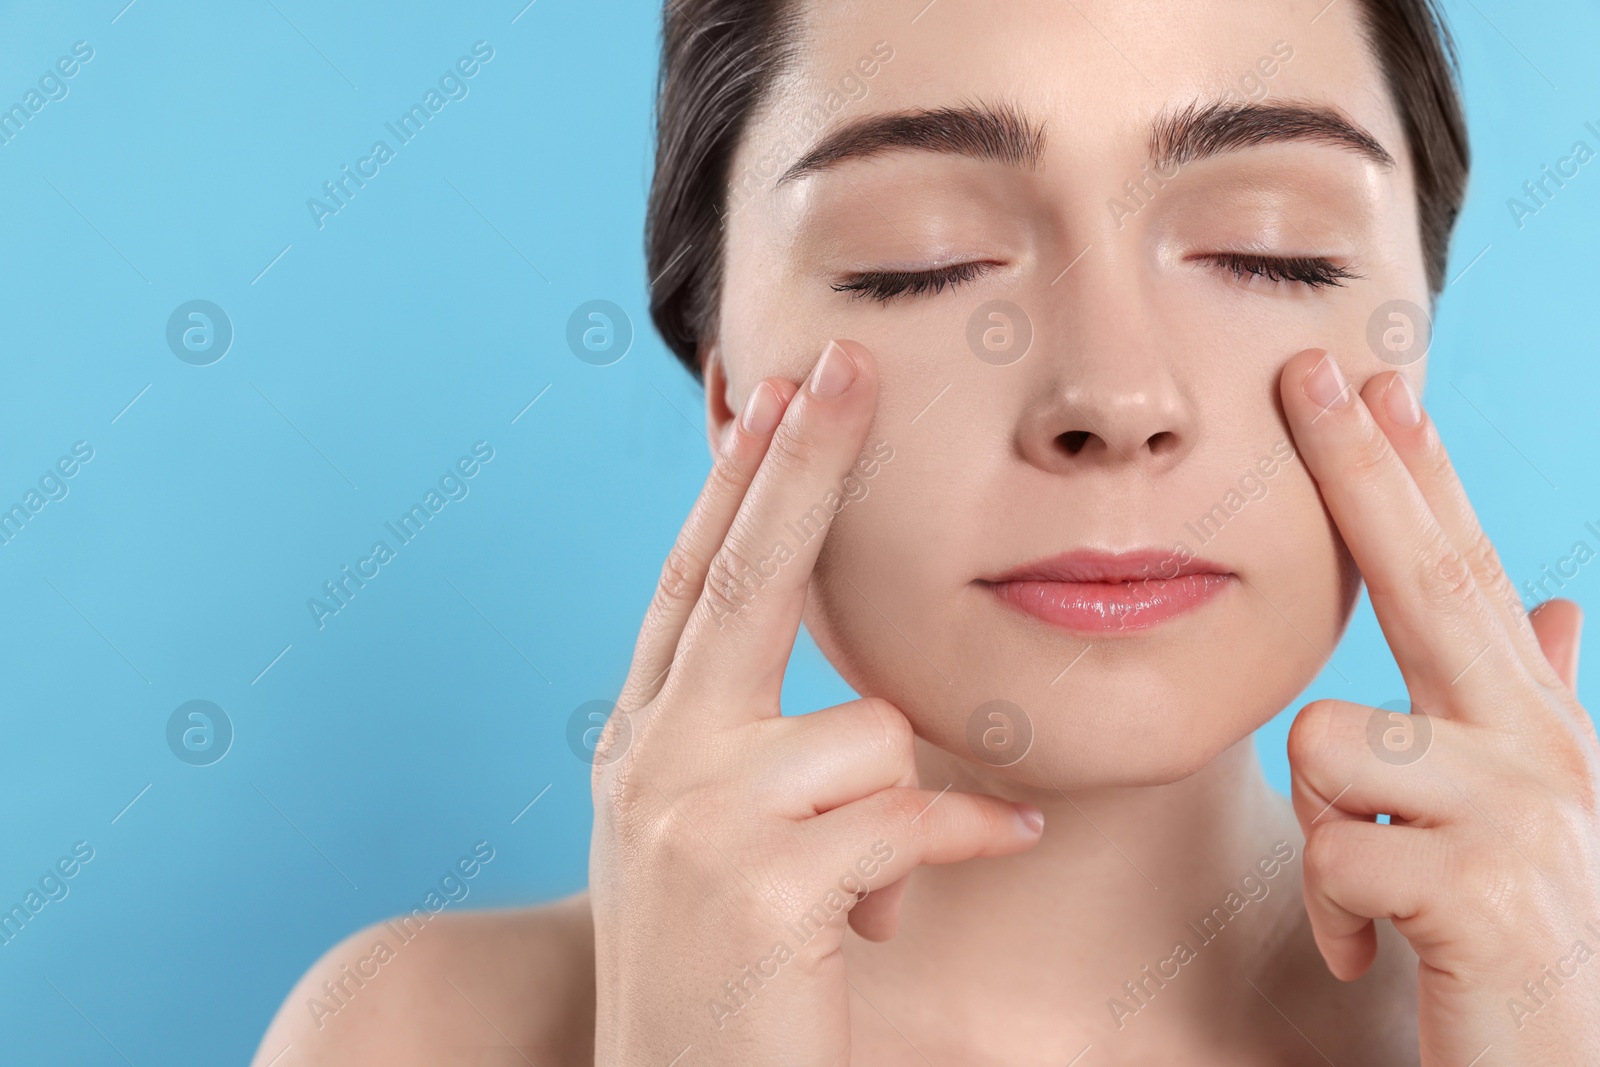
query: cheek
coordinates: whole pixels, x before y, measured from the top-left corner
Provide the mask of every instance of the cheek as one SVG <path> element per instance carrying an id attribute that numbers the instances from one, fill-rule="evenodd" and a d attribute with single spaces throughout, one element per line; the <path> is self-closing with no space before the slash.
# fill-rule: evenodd
<path id="1" fill-rule="evenodd" d="M 903 612 L 917 610 L 922 597 L 943 583 L 947 584 L 953 569 L 949 562 L 939 565 L 943 554 L 935 545 L 952 516 L 942 502 L 928 498 L 927 487 L 916 484 L 915 459 L 900 448 L 891 462 L 881 464 L 874 478 L 864 481 L 866 496 L 847 504 L 834 519 L 813 573 L 806 623 L 814 629 L 861 634 L 861 623 L 881 610 L 896 618 Z"/>
<path id="2" fill-rule="evenodd" d="M 968 522 L 959 487 L 968 483 L 960 472 L 947 468 L 937 477 L 938 454 L 927 448 L 910 447 L 901 439 L 891 460 L 881 463 L 874 477 L 865 481 L 867 496 L 849 504 L 837 515 L 814 570 L 805 612 L 806 627 L 837 670 L 860 693 L 898 692 L 909 704 L 925 678 L 943 681 L 924 653 L 961 622 L 952 607 L 962 592 L 970 562 L 961 534 Z"/>
<path id="3" fill-rule="evenodd" d="M 978 763 L 971 741 L 973 717 L 998 699 L 1020 707 L 1034 736 L 1027 757 L 997 773 L 1043 787 L 1155 784 L 1191 775 L 1285 707 L 1319 673 L 1350 618 L 1358 578 L 1311 477 L 1297 458 L 1279 462 L 1263 493 L 1244 480 L 1290 436 L 1278 413 L 1277 378 L 1283 359 L 1307 346 L 1363 352 L 1365 321 L 1352 301 L 1219 301 L 1214 287 L 1188 294 L 1176 286 L 1149 312 L 1183 365 L 1175 368 L 1197 409 L 1196 447 L 1183 472 L 1152 494 L 1106 490 L 1104 482 L 1043 472 L 1018 458 L 1013 435 L 1029 395 L 997 391 L 992 368 L 963 352 L 961 326 L 920 318 L 896 334 L 856 330 L 880 357 L 880 408 L 869 441 L 887 441 L 895 453 L 866 484 L 869 493 L 837 515 L 812 578 L 804 621 L 820 649 L 855 692 L 889 699 L 905 713 L 924 739 Z M 971 580 L 994 566 L 1099 542 L 1187 547 L 1190 553 L 1224 563 L 1245 577 L 1205 610 L 1135 637 L 1087 638 L 1018 615 Z M 1224 502 L 1239 505 L 1212 529 L 1194 530 Z M 825 337 L 829 332 L 813 322 L 799 332 Z M 940 304 L 928 316 L 955 314 Z"/>
<path id="4" fill-rule="evenodd" d="M 1265 480 L 1267 496 L 1248 503 L 1216 542 L 1229 557 L 1250 561 L 1250 600 L 1261 628 L 1259 640 L 1254 643 L 1257 677 L 1267 683 L 1258 687 L 1263 694 L 1277 694 L 1266 701 L 1263 718 L 1276 712 L 1314 677 L 1332 653 L 1350 619 L 1359 588 L 1360 575 L 1309 471 L 1297 455 Z"/>
<path id="5" fill-rule="evenodd" d="M 971 582 L 995 542 L 1025 532 L 1025 543 L 1072 547 L 1076 536 L 1066 525 L 1071 515 L 1100 505 L 1100 496 L 1057 485 L 1066 508 L 1027 530 L 1046 498 L 1037 492 L 1019 492 L 1005 459 L 953 438 L 961 419 L 910 448 L 904 441 L 868 484 L 869 494 L 837 515 L 814 572 L 804 621 L 819 647 L 855 692 L 887 698 L 906 714 L 922 737 L 959 757 L 974 759 L 972 721 L 993 700 L 1007 700 L 1021 709 L 1034 736 L 1027 757 L 997 773 L 1040 787 L 1153 784 L 1191 775 L 1286 706 L 1320 671 L 1349 620 L 1358 578 L 1309 474 L 1297 458 L 1278 465 L 1262 497 L 1245 501 L 1223 524 L 1195 535 L 1190 529 L 1267 455 L 1283 433 L 1257 399 L 1263 419 L 1182 483 L 1191 488 L 1145 515 L 1185 539 L 1194 554 L 1226 562 L 1246 577 L 1201 616 L 1176 621 L 1136 639 L 1086 639 L 1011 613 Z"/>

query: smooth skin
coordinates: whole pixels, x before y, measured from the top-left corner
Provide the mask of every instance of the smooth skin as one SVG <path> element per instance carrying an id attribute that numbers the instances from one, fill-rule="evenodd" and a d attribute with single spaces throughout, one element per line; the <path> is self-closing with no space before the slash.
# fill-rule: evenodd
<path id="1" fill-rule="evenodd" d="M 1421 759 L 1404 765 L 1375 759 L 1367 736 L 1376 709 L 1330 700 L 1311 703 L 1296 717 L 1289 744 L 1295 810 L 1306 836 L 1305 900 L 1322 954 L 1332 972 L 1346 981 L 1361 976 L 1376 954 L 1374 919 L 1391 919 L 1418 955 L 1422 1063 L 1583 1063 L 1600 1047 L 1600 982 L 1583 964 L 1600 939 L 1600 818 L 1596 795 L 1600 756 L 1592 720 L 1575 696 L 1581 614 L 1570 601 L 1551 601 L 1527 615 L 1406 377 L 1394 372 L 1374 376 L 1357 395 L 1326 352 L 1307 352 L 1288 362 L 1281 397 L 1303 455 L 1367 582 L 1373 607 L 1405 680 L 1413 709 L 1429 715 L 1432 741 Z M 1516 988 L 1523 979 L 1544 985 L 1534 994 Z"/>
<path id="2" fill-rule="evenodd" d="M 896 707 L 871 697 L 800 717 L 782 717 L 778 698 L 821 538 L 815 539 L 752 596 L 737 585 L 742 565 L 780 537 L 781 524 L 840 483 L 861 453 L 877 393 L 871 357 L 833 344 L 785 410 L 777 381 L 758 386 L 725 444 L 705 493 L 668 561 L 646 620 L 620 707 L 639 709 L 627 715 L 632 742 L 619 759 L 597 761 L 590 893 L 597 916 L 599 1064 L 666 1063 L 693 1044 L 712 1062 L 782 1064 L 850 1063 L 850 1002 L 841 947 L 847 919 L 864 936 L 884 938 L 893 932 L 897 893 L 842 899 L 837 883 L 852 875 L 861 892 L 895 885 L 919 865 L 1012 854 L 1036 843 L 1044 825 L 1039 809 L 986 796 L 917 788 L 912 727 Z M 706 1033 L 711 1016 L 692 993 L 743 979 L 745 966 L 788 975 L 771 996 L 760 996 L 755 983 L 735 1022 Z M 785 927 L 821 901 L 828 908 L 804 945 Z M 673 960 L 672 983 L 662 982 L 663 960 Z M 793 948 L 793 960 L 773 952 L 780 941 Z M 680 912 L 672 901 L 696 902 Z"/>
<path id="3" fill-rule="evenodd" d="M 778 695 L 814 560 L 797 558 L 753 599 L 729 594 L 735 563 L 802 502 L 836 484 L 857 459 L 876 395 L 874 361 L 862 346 L 832 345 L 805 385 L 765 380 L 726 435 L 707 484 L 667 562 L 643 626 L 621 706 L 597 750 L 590 898 L 536 910 L 455 917 L 411 968 L 327 1027 L 335 1045 L 288 1014 L 269 1034 L 256 1061 L 293 1050 L 304 1063 L 481 1063 L 494 1045 L 442 991 L 452 971 L 494 1005 L 499 1024 L 457 987 L 454 993 L 532 1063 L 667 1064 L 690 1050 L 698 1063 L 805 1065 L 911 1062 L 905 1046 L 865 1055 L 854 1045 L 844 923 L 870 941 L 894 935 L 906 877 L 919 865 L 1012 855 L 1040 841 L 1039 809 L 980 795 L 919 789 L 910 724 L 895 707 L 870 697 L 794 719 L 779 716 Z M 1295 812 L 1305 833 L 1305 905 L 1326 966 L 1342 980 L 1356 980 L 1375 959 L 1375 919 L 1391 919 L 1418 955 L 1420 1063 L 1578 1064 L 1600 1040 L 1600 982 L 1569 979 L 1539 1001 L 1517 987 L 1572 953 L 1600 909 L 1595 790 L 1600 755 L 1591 721 L 1574 696 L 1580 615 L 1569 601 L 1553 601 L 1524 616 L 1434 431 L 1403 374 L 1375 375 L 1357 396 L 1325 352 L 1312 349 L 1286 363 L 1281 396 L 1298 443 L 1370 584 L 1373 605 L 1417 704 L 1432 720 L 1432 743 L 1422 759 L 1402 766 L 1375 759 L 1366 735 L 1374 709 L 1325 700 L 1304 707 L 1290 736 Z M 874 842 L 889 842 L 893 855 L 858 883 L 876 893 L 844 900 L 835 919 L 800 946 L 790 924 L 854 873 Z M 756 993 L 719 1028 L 693 1008 L 728 978 Z M 751 985 L 747 963 L 782 975 Z M 796 941 L 793 958 L 774 959 L 772 945 Z M 595 1021 L 601 1041 L 592 1058 L 584 1042 Z M 595 1009 L 581 986 L 592 973 L 599 997 Z M 1276 1062 L 1313 1062 L 1288 1046 Z M 1511 996 L 1535 1011 L 1508 1011 Z"/>
<path id="4" fill-rule="evenodd" d="M 741 142 L 736 175 L 764 158 L 880 39 L 896 53 L 842 116 L 1006 100 L 1049 128 L 1038 168 L 912 151 L 888 153 L 760 193 L 729 217 L 722 317 L 703 354 L 714 467 L 651 605 L 610 753 L 596 770 L 590 892 L 541 908 L 443 915 L 332 1016 L 315 1024 L 305 1004 L 385 934 L 374 926 L 330 951 L 291 993 L 259 1050 L 257 1065 L 380 1063 L 980 1065 L 1215 1064 L 1579 1063 L 1593 1046 L 1600 965 L 1573 952 L 1596 916 L 1596 740 L 1571 690 L 1578 648 L 1576 606 L 1556 600 L 1524 621 L 1427 418 L 1405 427 L 1388 414 L 1399 376 L 1367 348 L 1369 315 L 1390 299 L 1429 302 L 1404 135 L 1349 5 L 1246 0 L 811 3 L 799 63 Z M 1141 633 L 1085 640 L 1007 608 L 975 582 L 985 574 L 1070 548 L 1167 547 L 1284 439 L 1297 453 L 1202 549 L 1240 578 L 1204 608 Z M 1398 156 L 1386 169 L 1326 143 L 1266 144 L 1195 163 L 1134 214 L 1112 217 L 1106 205 L 1146 163 L 1150 121 L 1173 106 L 1236 89 L 1281 40 L 1294 50 L 1266 79 L 1266 99 L 1335 107 Z M 1321 671 L 1348 618 L 1362 577 L 1432 740 L 1424 758 L 1403 767 L 1377 758 L 1367 739 L 1372 708 L 1317 702 L 1292 731 L 1293 805 L 1264 783 L 1251 736 Z M 895 452 L 857 499 L 734 609 L 730 544 L 747 563 L 881 441 Z M 862 700 L 795 718 L 776 715 L 777 683 L 800 621 Z M 1163 986 L 1143 977 L 1281 841 L 1293 852 L 1259 897 Z M 1028 757 L 1009 769 L 979 764 L 965 746 L 972 709 L 998 695 L 1030 710 L 1037 731 Z M 833 289 L 858 269 L 921 269 L 964 259 L 993 268 L 964 286 L 878 304 Z M 1004 369 L 974 359 L 965 330 L 975 305 L 998 297 L 1032 315 L 1035 349 Z M 1359 276 L 1329 290 L 1237 276 L 1206 257 L 1236 251 L 1328 256 Z M 864 900 L 803 943 L 785 932 L 853 876 L 872 888 Z M 819 398 L 806 385 L 832 336 L 857 370 L 844 391 Z M 1344 407 L 1311 400 L 1302 383 L 1325 351 L 1352 384 Z M 1130 1018 L 1111 1007 L 1141 978 L 1153 992 Z M 745 980 L 745 966 L 774 976 L 737 999 L 721 983 Z M 1044 811 L 1043 836 L 1023 835 L 1025 805 Z M 1420 389 L 1426 359 L 1403 370 Z"/>

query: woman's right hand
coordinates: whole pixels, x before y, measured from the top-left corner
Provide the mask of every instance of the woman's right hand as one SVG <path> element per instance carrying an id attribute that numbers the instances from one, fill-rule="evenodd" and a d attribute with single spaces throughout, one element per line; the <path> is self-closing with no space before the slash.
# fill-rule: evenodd
<path id="1" fill-rule="evenodd" d="M 1036 843 L 1043 825 L 1039 810 L 988 796 L 918 789 L 911 725 L 885 700 L 868 697 L 799 717 L 780 716 L 780 690 L 823 535 L 799 543 L 788 527 L 840 487 L 862 450 L 877 400 L 874 360 L 862 345 L 831 343 L 802 388 L 777 377 L 760 382 L 728 431 L 709 478 L 665 564 L 640 633 L 627 683 L 596 751 L 592 781 L 595 815 L 590 864 L 597 972 L 597 1064 L 611 1067 L 736 1064 L 774 1067 L 847 1067 L 850 1061 L 849 993 L 841 950 L 846 921 L 865 937 L 883 940 L 894 932 L 903 880 L 917 865 L 1019 853 Z"/>

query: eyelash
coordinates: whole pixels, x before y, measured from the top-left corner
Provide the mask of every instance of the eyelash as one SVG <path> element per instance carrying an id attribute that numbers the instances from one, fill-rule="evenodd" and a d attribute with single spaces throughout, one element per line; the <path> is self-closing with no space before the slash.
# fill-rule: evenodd
<path id="1" fill-rule="evenodd" d="M 832 285 L 833 290 L 886 303 L 900 295 L 920 296 L 929 292 L 940 293 L 947 285 L 952 289 L 990 271 L 996 265 L 986 262 L 966 262 L 926 271 L 878 271 L 855 274 L 849 282 Z M 1360 279 L 1361 275 L 1321 257 L 1276 257 L 1242 253 L 1219 253 L 1202 257 L 1225 268 L 1242 280 L 1247 276 L 1263 278 L 1272 283 L 1295 282 L 1314 290 L 1329 287 L 1342 287 L 1346 281 Z"/>
<path id="2" fill-rule="evenodd" d="M 854 297 L 866 297 L 885 303 L 897 296 L 907 294 L 914 296 L 929 292 L 940 293 L 947 285 L 953 288 L 993 269 L 995 264 L 987 262 L 965 262 L 926 271 L 886 271 L 866 272 L 852 276 L 852 281 L 831 286 L 834 291 L 850 293 Z"/>
<path id="3" fill-rule="evenodd" d="M 1362 276 L 1325 258 L 1300 256 L 1288 257 L 1275 257 L 1243 253 L 1219 253 L 1201 257 L 1227 269 L 1242 281 L 1246 275 L 1263 278 L 1275 284 L 1287 281 L 1300 283 L 1314 290 L 1326 287 L 1342 287 L 1345 281 L 1358 279 Z"/>

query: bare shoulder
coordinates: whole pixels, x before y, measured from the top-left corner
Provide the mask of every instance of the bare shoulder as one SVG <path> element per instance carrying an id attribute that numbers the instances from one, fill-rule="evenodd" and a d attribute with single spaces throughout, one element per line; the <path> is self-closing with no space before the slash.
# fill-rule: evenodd
<path id="1" fill-rule="evenodd" d="M 252 1067 L 302 1067 L 427 1064 L 431 1067 L 494 1067 L 501 1064 L 592 1065 L 595 998 L 593 922 L 587 892 L 536 907 L 402 916 L 363 929 L 333 947 L 299 980 L 277 1012 L 256 1054 Z"/>

